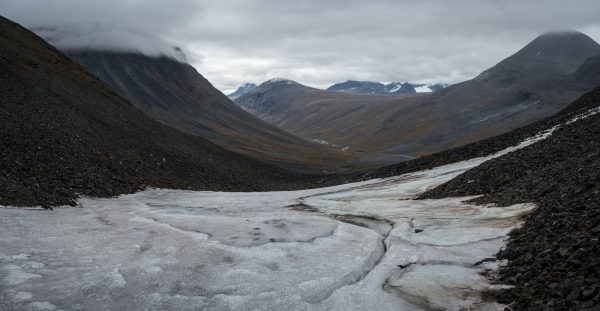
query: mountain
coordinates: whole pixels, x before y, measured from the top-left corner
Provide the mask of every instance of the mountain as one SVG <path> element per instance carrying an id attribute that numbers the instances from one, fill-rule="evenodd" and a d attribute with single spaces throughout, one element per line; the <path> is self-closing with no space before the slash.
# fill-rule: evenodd
<path id="1" fill-rule="evenodd" d="M 440 83 L 437 83 L 433 84 L 412 84 L 412 85 L 417 93 L 426 93 L 435 92 L 440 90 L 449 86 L 451 84 Z"/>
<path id="2" fill-rule="evenodd" d="M 231 100 L 233 100 L 240 96 L 244 95 L 245 94 L 256 87 L 257 85 L 253 83 L 244 83 L 244 84 L 237 88 L 234 92 L 227 95 Z"/>
<path id="3" fill-rule="evenodd" d="M 359 94 L 380 94 L 387 93 L 386 90 L 385 85 L 379 82 L 365 81 L 360 81 L 348 80 L 348 81 L 340 83 L 335 84 L 327 88 L 328 91 L 344 92 L 348 93 Z"/>
<path id="4" fill-rule="evenodd" d="M 597 85 L 591 81 L 586 81 L 576 78 L 575 73 L 589 57 L 600 54 L 600 45 L 584 34 L 576 32 L 555 32 L 541 35 L 516 53 L 471 80 L 448 87 L 432 94 L 417 105 L 401 112 L 397 112 L 383 123 L 379 133 L 390 133 L 376 137 L 373 144 L 386 144 L 394 138 L 398 141 L 393 150 L 414 154 L 415 150 L 421 153 L 429 153 L 468 143 L 499 134 L 554 114 L 579 96 Z M 393 133 L 408 133 L 398 135 Z"/>
<path id="5" fill-rule="evenodd" d="M 398 82 L 394 82 L 389 84 L 385 85 L 385 92 L 387 93 L 396 95 L 397 94 L 411 94 L 416 93 L 414 86 L 409 83 L 406 82 L 402 83 Z"/>
<path id="6" fill-rule="evenodd" d="M 578 82 L 590 85 L 600 85 L 600 55 L 596 55 L 598 56 L 593 56 L 587 59 L 578 69 L 574 74 L 574 77 Z"/>
<path id="7" fill-rule="evenodd" d="M 544 33 L 522 49 L 471 80 L 449 86 L 435 92 L 401 96 L 367 95 L 337 91 L 361 89 L 362 82 L 351 81 L 335 87 L 336 92 L 311 89 L 295 83 L 289 86 L 262 85 L 237 99 L 236 103 L 265 120 L 301 137 L 327 141 L 367 155 L 393 157 L 397 159 L 403 156 L 415 157 L 459 146 L 503 133 L 554 114 L 578 97 L 597 85 L 593 65 L 599 60 L 590 57 L 600 54 L 600 45 L 584 34 L 575 32 Z M 380 88 L 383 84 L 377 82 L 364 84 L 372 90 Z"/>
<path id="8" fill-rule="evenodd" d="M 67 50 L 65 54 L 112 87 L 118 94 L 124 97 L 149 116 L 167 125 L 189 133 L 207 138 L 216 143 L 233 151 L 289 168 L 314 171 L 335 170 L 347 161 L 349 154 L 329 147 L 312 143 L 290 134 L 253 116 L 237 106 L 230 99 L 215 88 L 190 65 L 168 57 L 152 57 L 135 53 L 77 50 Z"/>
<path id="9" fill-rule="evenodd" d="M 361 81 L 349 80 L 345 82 L 335 84 L 327 88 L 327 90 L 354 94 L 367 94 L 392 95 L 409 94 L 427 92 L 433 92 L 441 89 L 447 86 L 447 84 L 416 84 L 405 82 L 393 82 L 386 84 L 370 81 Z"/>
<path id="10" fill-rule="evenodd" d="M 116 94 L 109 86 L 90 74 L 77 64 L 28 30 L 0 16 L 0 100 L 0 200 L 0 205 L 22 206 L 74 204 L 73 199 L 80 195 L 111 196 L 141 190 L 148 187 L 207 190 L 235 190 L 244 191 L 294 188 L 300 186 L 304 177 L 229 151 L 203 138 L 181 132 L 154 120 Z"/>
<path id="11" fill-rule="evenodd" d="M 309 87 L 293 81 L 284 79 L 273 79 L 263 83 L 251 91 L 235 100 L 238 105 L 247 111 L 276 126 L 309 140 L 318 141 L 322 143 L 341 147 L 349 151 L 353 151 L 360 155 L 359 162 L 384 163 L 391 163 L 408 159 L 404 156 L 392 154 L 382 154 L 374 155 L 371 150 L 361 149 L 357 142 L 366 141 L 379 127 L 390 116 L 403 107 L 403 100 L 410 103 L 420 96 L 416 94 L 400 96 L 356 94 L 323 90 Z"/>

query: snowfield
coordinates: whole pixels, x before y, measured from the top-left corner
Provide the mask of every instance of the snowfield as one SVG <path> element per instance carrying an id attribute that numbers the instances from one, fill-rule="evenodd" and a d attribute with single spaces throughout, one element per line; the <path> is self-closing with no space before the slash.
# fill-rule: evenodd
<path id="1" fill-rule="evenodd" d="M 490 282 L 500 262 L 475 263 L 493 256 L 504 245 L 508 232 L 521 223 L 523 215 L 535 207 L 531 204 L 497 207 L 474 206 L 463 202 L 466 198 L 451 198 L 439 200 L 414 200 L 415 196 L 489 159 L 533 143 L 552 134 L 550 130 L 515 146 L 486 158 L 478 158 L 396 177 L 310 190 L 281 192 L 249 193 L 204 192 L 155 189 L 108 199 L 84 198 L 79 200 L 80 208 L 58 208 L 51 212 L 41 210 L 5 207 L 0 208 L 0 310 L 374 310 L 418 310 L 437 309 L 502 310 L 502 306 L 481 297 L 482 292 L 501 287 Z"/>

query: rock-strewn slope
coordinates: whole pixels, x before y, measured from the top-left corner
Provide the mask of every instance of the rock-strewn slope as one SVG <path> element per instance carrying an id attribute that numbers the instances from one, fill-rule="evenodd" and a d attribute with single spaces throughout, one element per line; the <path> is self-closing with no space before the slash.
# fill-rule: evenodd
<path id="1" fill-rule="evenodd" d="M 88 73 L 81 67 L 29 31 L 0 16 L 0 143 L 0 205 L 57 205 L 71 203 L 78 195 L 109 196 L 136 191 L 148 186 L 181 189 L 247 191 L 298 188 L 308 176 L 302 177 L 231 152 L 199 137 L 186 134 L 153 120 L 118 96 L 105 84 Z"/>
<path id="2" fill-rule="evenodd" d="M 515 285 L 514 289 L 503 292 L 499 295 L 500 301 L 506 303 L 514 302 L 513 309 L 520 310 L 598 310 L 600 306 L 600 124 L 600 113 L 569 124 L 562 125 L 547 139 L 523 149 L 485 163 L 424 194 L 422 198 L 437 198 L 449 196 L 475 195 L 484 194 L 474 202 L 507 205 L 524 202 L 535 202 L 539 206 L 527 220 L 523 228 L 513 231 L 507 249 L 498 254 L 499 259 L 510 259 L 508 266 L 501 271 L 504 282 Z M 583 96 L 554 118 L 565 121 L 582 112 L 600 106 L 600 87 Z"/>

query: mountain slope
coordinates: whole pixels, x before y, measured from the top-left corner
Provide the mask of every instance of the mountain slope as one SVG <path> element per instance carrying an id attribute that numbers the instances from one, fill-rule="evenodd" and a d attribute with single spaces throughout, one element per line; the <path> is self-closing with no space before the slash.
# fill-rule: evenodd
<path id="1" fill-rule="evenodd" d="M 148 187 L 215 190 L 252 190 L 285 189 L 301 186 L 303 177 L 231 152 L 202 138 L 184 133 L 153 120 L 113 92 L 109 87 L 31 32 L 0 16 L 0 101 L 0 201 L 1 205 L 51 205 L 66 204 L 79 195 L 109 196 L 136 191 Z"/>
<path id="2" fill-rule="evenodd" d="M 349 146 L 349 149 L 363 155 L 362 161 L 381 163 L 388 163 L 407 159 L 396 155 L 378 155 L 374 158 L 371 152 L 366 153 L 355 143 L 367 140 L 387 118 L 404 105 L 403 99 L 407 96 L 365 95 L 328 91 L 312 88 L 293 81 L 281 79 L 273 79 L 262 84 L 251 91 L 235 100 L 236 104 L 262 119 L 268 122 L 306 139 L 323 141 L 344 148 Z M 420 95 L 412 95 L 411 99 L 406 97 L 405 102 L 412 102 Z"/>
<path id="3" fill-rule="evenodd" d="M 433 93 L 407 97 L 391 97 L 337 93 L 305 89 L 276 88 L 260 86 L 236 100 L 239 105 L 280 127 L 302 137 L 323 140 L 367 154 L 405 156 L 421 156 L 494 136 L 552 115 L 581 95 L 595 86 L 594 72 L 588 72 L 584 63 L 589 57 L 600 54 L 600 46 L 586 35 L 575 32 L 542 34 L 521 50 L 471 80 L 450 86 Z M 335 89 L 359 87 L 361 83 L 349 82 Z M 384 84 L 367 84 L 374 87 Z M 262 107 L 259 111 L 253 107 Z"/>
<path id="4" fill-rule="evenodd" d="M 382 127 L 382 132 L 404 132 L 416 128 L 422 128 L 419 132 L 400 138 L 400 144 L 395 147 L 402 152 L 413 152 L 418 150 L 423 153 L 429 153 L 475 141 L 499 134 L 554 114 L 581 95 L 595 86 L 595 84 L 575 79 L 574 74 L 588 57 L 600 54 L 600 46 L 585 34 L 574 32 L 543 34 L 519 51 L 471 80 L 454 85 L 434 93 L 427 99 L 409 111 L 402 111 L 389 118 Z M 386 143 L 386 137 L 375 143 Z M 423 116 L 416 120 L 415 115 Z"/>
<path id="5" fill-rule="evenodd" d="M 327 88 L 328 91 L 344 92 L 348 93 L 359 94 L 381 94 L 386 92 L 385 85 L 379 82 L 365 81 L 360 81 L 348 80 L 348 81 L 340 83 L 335 84 Z"/>
<path id="6" fill-rule="evenodd" d="M 253 83 L 244 83 L 244 84 L 238 87 L 234 92 L 227 95 L 231 100 L 233 100 L 245 94 L 255 88 L 257 85 Z"/>
<path id="7" fill-rule="evenodd" d="M 166 57 L 157 58 L 131 53 L 122 53 L 95 51 L 67 51 L 66 54 L 109 85 L 119 94 L 127 99 L 146 114 L 172 127 L 207 138 L 231 150 L 262 160 L 266 160 L 279 165 L 300 170 L 313 170 L 334 169 L 339 168 L 339 164 L 344 162 L 348 154 L 309 142 L 292 135 L 253 116 L 237 106 L 199 74 L 192 66 Z"/>
<path id="8" fill-rule="evenodd" d="M 578 82 L 591 85 L 600 85 L 600 55 L 596 55 L 598 56 L 593 56 L 587 59 L 578 69 L 574 74 L 574 77 Z"/>

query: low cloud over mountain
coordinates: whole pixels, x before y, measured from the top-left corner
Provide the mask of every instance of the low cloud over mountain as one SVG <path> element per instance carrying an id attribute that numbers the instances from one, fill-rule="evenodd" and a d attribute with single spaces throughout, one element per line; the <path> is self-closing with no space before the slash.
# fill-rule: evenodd
<path id="1" fill-rule="evenodd" d="M 56 47 L 64 51 L 92 50 L 99 51 L 126 52 L 140 53 L 152 57 L 165 56 L 187 64 L 187 59 L 181 48 L 169 43 L 162 39 L 145 33 L 101 24 L 81 24 L 76 26 L 44 27 L 39 27 L 32 29 L 41 37 Z"/>
<path id="2" fill-rule="evenodd" d="M 539 34 L 552 29 L 574 29 L 584 32 L 596 40 L 600 40 L 600 23 L 598 17 L 600 2 L 595 0 L 582 0 L 575 3 L 556 0 L 540 1 L 478 1 L 468 0 L 446 1 L 359 1 L 355 0 L 309 1 L 247 0 L 213 1 L 203 0 L 151 1 L 147 0 L 129 1 L 108 0 L 95 2 L 71 0 L 52 1 L 36 0 L 2 0 L 0 4 L 0 13 L 28 27 L 53 26 L 65 24 L 81 25 L 95 23 L 151 34 L 177 44 L 185 51 L 189 61 L 220 90 L 234 91 L 241 84 L 248 81 L 264 81 L 274 76 L 285 77 L 313 87 L 324 88 L 334 83 L 347 80 L 372 81 L 409 81 L 417 83 L 455 83 L 470 79 L 502 58 L 515 52 Z"/>

